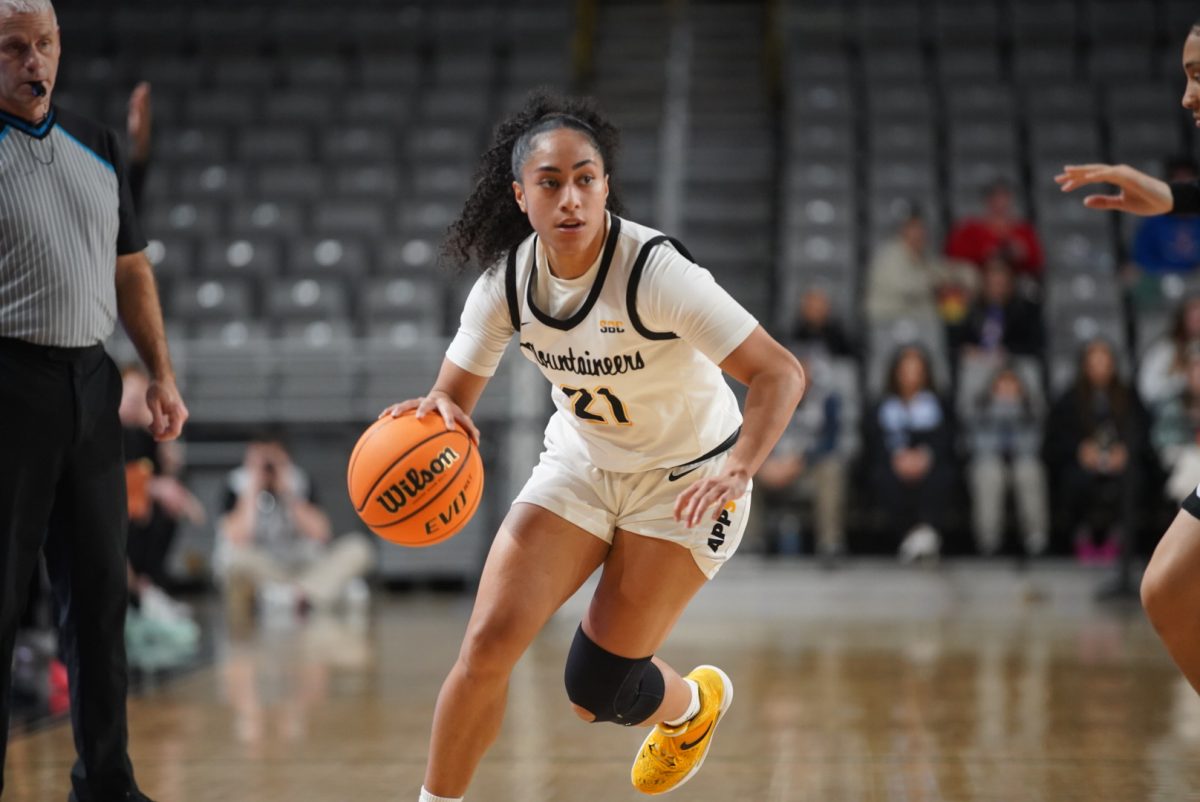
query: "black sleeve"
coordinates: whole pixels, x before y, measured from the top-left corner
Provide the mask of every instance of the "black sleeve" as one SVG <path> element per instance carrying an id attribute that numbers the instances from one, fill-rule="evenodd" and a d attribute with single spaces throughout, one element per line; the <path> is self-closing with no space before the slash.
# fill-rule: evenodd
<path id="1" fill-rule="evenodd" d="M 135 214 L 139 214 L 143 211 L 144 189 L 149 168 L 149 161 L 132 160 L 129 167 L 129 181 L 130 195 L 134 206 Z"/>
<path id="2" fill-rule="evenodd" d="M 147 244 L 138 219 L 136 206 L 134 201 L 129 168 L 121 145 L 118 138 L 112 131 L 107 131 L 114 168 L 117 175 L 120 196 L 119 203 L 119 227 L 117 241 L 117 256 L 140 252 L 145 249 Z"/>
<path id="3" fill-rule="evenodd" d="M 238 496 L 231 484 L 227 481 L 224 488 L 221 506 L 222 513 L 230 513 L 235 507 L 238 501 Z"/>
<path id="4" fill-rule="evenodd" d="M 1183 182 L 1171 183 L 1170 187 L 1173 199 L 1173 206 L 1171 214 L 1181 215 L 1200 214 L 1200 181 Z"/>

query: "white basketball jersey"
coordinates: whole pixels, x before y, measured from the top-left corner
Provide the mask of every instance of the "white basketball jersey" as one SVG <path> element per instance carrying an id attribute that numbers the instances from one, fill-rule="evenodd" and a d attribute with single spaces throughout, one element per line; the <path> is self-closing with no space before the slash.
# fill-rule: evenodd
<path id="1" fill-rule="evenodd" d="M 655 248 L 674 248 L 690 260 L 682 246 L 656 231 L 611 215 L 608 235 L 595 280 L 581 307 L 567 319 L 556 319 L 537 307 L 532 282 L 536 272 L 537 235 L 531 235 L 508 255 L 504 278 L 510 318 L 517 332 L 522 353 L 535 364 L 553 385 L 552 397 L 557 409 L 547 428 L 547 436 L 567 447 L 577 446 L 581 457 L 602 470 L 632 472 L 679 466 L 730 446 L 742 420 L 738 404 L 718 365 L 672 331 L 652 331 L 644 325 L 637 308 L 638 286 L 647 260 Z M 671 290 L 688 293 L 687 285 Z"/>

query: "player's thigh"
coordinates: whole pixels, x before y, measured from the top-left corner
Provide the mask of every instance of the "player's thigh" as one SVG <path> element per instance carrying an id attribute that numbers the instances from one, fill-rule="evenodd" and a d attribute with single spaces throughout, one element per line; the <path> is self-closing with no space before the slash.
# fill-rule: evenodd
<path id="1" fill-rule="evenodd" d="M 618 529 L 615 533 L 612 549 L 605 562 L 601 578 L 583 622 L 584 631 L 595 643 L 618 655 L 641 658 L 657 651 L 690 601 L 708 579 L 698 566 L 690 550 L 679 544 Z"/>
<path id="2" fill-rule="evenodd" d="M 1190 600 L 1200 604 L 1200 528 L 1200 519 L 1181 509 L 1157 546 L 1147 567 L 1143 580 L 1142 593 L 1147 609 L 1152 615 L 1160 610 L 1162 603 L 1176 603 L 1180 600 Z M 1179 613 L 1191 616 L 1192 610 Z"/>
<path id="3" fill-rule="evenodd" d="M 550 617 L 582 584 L 604 560 L 610 548 L 607 543 L 556 514 L 531 504 L 518 503 L 513 506 L 500 527 L 486 560 L 463 648 L 463 657 L 481 664 L 498 665 L 514 663 Z"/>

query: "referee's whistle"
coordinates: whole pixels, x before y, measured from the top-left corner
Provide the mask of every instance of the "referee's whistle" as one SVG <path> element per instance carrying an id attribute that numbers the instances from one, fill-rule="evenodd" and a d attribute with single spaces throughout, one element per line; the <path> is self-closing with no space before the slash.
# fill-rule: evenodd
<path id="1" fill-rule="evenodd" d="M 31 82 L 31 91 L 35 97 L 44 97 L 46 94 L 46 89 L 43 83 L 39 81 Z"/>

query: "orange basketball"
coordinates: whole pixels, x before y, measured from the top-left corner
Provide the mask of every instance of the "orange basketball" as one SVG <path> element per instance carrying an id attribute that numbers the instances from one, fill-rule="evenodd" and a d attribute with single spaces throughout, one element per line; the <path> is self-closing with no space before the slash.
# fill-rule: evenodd
<path id="1" fill-rule="evenodd" d="M 395 418 L 388 416 L 377 421 L 364 432 L 350 456 L 347 479 L 349 494 L 359 516 L 371 531 L 388 541 L 407 546 L 427 546 L 446 540 L 461 530 L 477 509 L 482 495 L 483 467 L 478 451 L 471 439 L 459 429 L 447 430 L 440 414 L 432 413 L 419 420 L 410 412 Z"/>

